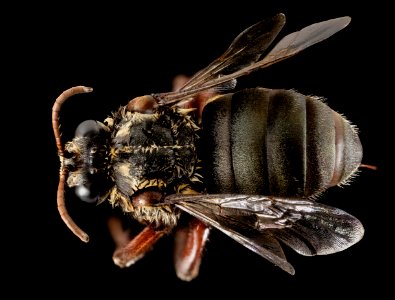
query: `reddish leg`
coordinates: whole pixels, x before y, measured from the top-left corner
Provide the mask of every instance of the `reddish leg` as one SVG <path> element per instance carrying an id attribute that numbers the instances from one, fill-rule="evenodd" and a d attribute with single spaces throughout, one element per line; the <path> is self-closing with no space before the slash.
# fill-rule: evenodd
<path id="1" fill-rule="evenodd" d="M 200 93 L 196 95 L 189 101 L 176 105 L 182 108 L 183 108 L 187 109 L 192 108 L 196 109 L 196 117 L 199 122 L 201 121 L 202 114 L 204 107 L 207 103 L 208 100 L 212 97 L 216 95 L 216 92 L 210 91 L 206 91 Z M 173 85 L 172 89 L 173 91 L 177 91 L 183 87 L 188 81 L 190 78 L 184 75 L 177 75 L 173 80 Z"/>
<path id="2" fill-rule="evenodd" d="M 113 260 L 115 264 L 122 268 L 124 267 L 128 267 L 144 256 L 152 247 L 157 241 L 161 237 L 168 231 L 164 230 L 155 230 L 152 226 L 148 225 L 136 236 L 131 240 L 130 240 L 128 231 L 123 231 L 120 220 L 113 218 L 111 218 L 108 223 L 110 231 L 116 245 L 116 248 L 113 255 Z"/>
<path id="3" fill-rule="evenodd" d="M 186 227 L 178 227 L 175 236 L 174 262 L 177 275 L 181 280 L 189 281 L 193 279 L 198 275 L 202 254 L 209 232 L 209 227 L 197 219 L 193 217 Z"/>

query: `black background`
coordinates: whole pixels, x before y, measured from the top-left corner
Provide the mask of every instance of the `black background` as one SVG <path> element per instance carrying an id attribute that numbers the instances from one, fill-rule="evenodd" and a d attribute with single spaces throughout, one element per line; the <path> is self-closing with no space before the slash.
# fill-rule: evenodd
<path id="1" fill-rule="evenodd" d="M 388 143 L 392 136 L 393 126 L 389 117 L 389 104 L 393 97 L 390 91 L 389 79 L 383 70 L 390 71 L 389 20 L 385 16 L 388 9 L 379 1 L 369 4 L 347 4 L 342 1 L 314 2 L 300 1 L 296 4 L 242 1 L 234 4 L 228 3 L 216 8 L 211 4 L 192 2 L 179 6 L 161 4 L 95 5 L 90 6 L 73 5 L 13 8 L 10 12 L 17 17 L 6 26 L 4 48 L 9 51 L 4 57 L 4 63 L 10 66 L 5 75 L 10 80 L 7 112 L 21 129 L 8 129 L 10 147 L 4 147 L 14 167 L 7 173 L 13 197 L 8 195 L 3 218 L 9 220 L 4 228 L 3 260 L 10 268 L 5 278 L 16 285 L 12 293 L 27 291 L 31 295 L 66 296 L 100 296 L 108 293 L 114 298 L 120 296 L 132 299 L 162 297 L 179 298 L 221 296 L 228 298 L 238 294 L 248 297 L 308 297 L 361 295 L 372 292 L 377 296 L 387 293 L 389 278 L 384 272 L 392 270 L 392 250 L 386 245 L 391 239 L 391 204 Z M 206 247 L 199 277 L 188 284 L 177 279 L 172 264 L 172 236 L 162 239 L 146 257 L 128 269 L 119 269 L 112 262 L 113 245 L 106 228 L 104 215 L 110 210 L 107 203 L 97 207 L 79 202 L 71 192 L 67 193 L 68 208 L 75 221 L 90 234 L 91 241 L 86 245 L 73 235 L 61 221 L 56 208 L 56 194 L 59 164 L 51 126 L 51 108 L 56 97 L 64 90 L 75 85 L 93 86 L 95 93 L 76 97 L 65 104 L 61 117 L 63 137 L 69 141 L 77 124 L 86 119 L 103 120 L 109 113 L 136 96 L 170 90 L 172 78 L 181 73 L 189 75 L 204 67 L 223 52 L 238 33 L 254 23 L 279 12 L 286 13 L 287 22 L 280 37 L 316 22 L 346 15 L 353 17 L 350 25 L 332 37 L 285 61 L 241 79 L 238 87 L 261 86 L 272 88 L 293 88 L 302 93 L 323 96 L 334 110 L 342 113 L 359 128 L 361 141 L 364 147 L 364 163 L 379 166 L 377 171 L 363 169 L 351 185 L 330 190 L 319 201 L 343 209 L 360 219 L 365 227 L 365 236 L 358 244 L 340 253 L 318 257 L 302 257 L 286 248 L 287 259 L 295 266 L 296 274 L 291 276 L 214 229 Z"/>

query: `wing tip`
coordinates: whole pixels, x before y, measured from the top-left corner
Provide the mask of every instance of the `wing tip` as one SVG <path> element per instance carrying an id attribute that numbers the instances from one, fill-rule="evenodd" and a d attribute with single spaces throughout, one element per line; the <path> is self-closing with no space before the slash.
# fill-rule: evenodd
<path id="1" fill-rule="evenodd" d="M 344 27 L 348 26 L 352 19 L 350 16 L 346 16 L 338 18 L 338 19 L 342 21 L 343 25 L 343 27 Z"/>
<path id="2" fill-rule="evenodd" d="M 283 270 L 287 272 L 287 273 L 291 275 L 295 275 L 295 270 L 293 266 L 289 263 L 288 262 L 283 266 L 278 266 Z"/>

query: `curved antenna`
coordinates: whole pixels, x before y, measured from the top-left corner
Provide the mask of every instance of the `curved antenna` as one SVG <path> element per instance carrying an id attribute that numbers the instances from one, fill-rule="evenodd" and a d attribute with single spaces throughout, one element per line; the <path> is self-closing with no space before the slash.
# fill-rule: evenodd
<path id="1" fill-rule="evenodd" d="M 89 242 L 89 236 L 81 229 L 76 224 L 69 215 L 65 205 L 64 188 L 68 172 L 67 168 L 64 167 L 64 150 L 63 145 L 61 139 L 59 118 L 61 107 L 66 100 L 70 97 L 77 94 L 84 93 L 88 93 L 93 91 L 93 89 L 89 87 L 81 86 L 76 86 L 64 91 L 57 99 L 56 99 L 52 109 L 52 125 L 61 166 L 60 167 L 60 175 L 58 188 L 57 193 L 57 205 L 59 213 L 62 219 L 69 229 L 84 242 Z"/>

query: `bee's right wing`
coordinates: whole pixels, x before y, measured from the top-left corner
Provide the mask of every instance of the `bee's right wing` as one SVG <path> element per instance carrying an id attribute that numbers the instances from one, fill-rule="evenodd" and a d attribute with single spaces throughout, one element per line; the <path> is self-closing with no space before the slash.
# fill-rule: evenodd
<path id="1" fill-rule="evenodd" d="M 280 13 L 269 19 L 263 20 L 253 25 L 246 29 L 237 36 L 227 50 L 218 58 L 205 68 L 201 70 L 191 77 L 189 81 L 180 89 L 182 91 L 191 90 L 201 86 L 217 77 L 232 73 L 259 60 L 264 53 L 264 52 L 272 43 L 285 24 L 285 15 Z"/>
<path id="2" fill-rule="evenodd" d="M 351 18 L 347 16 L 328 20 L 310 25 L 298 31 L 289 34 L 280 40 L 266 56 L 264 52 L 278 34 L 285 23 L 285 15 L 279 14 L 270 20 L 266 21 L 262 21 L 248 28 L 239 35 L 224 54 L 207 67 L 197 73 L 178 91 L 166 93 L 152 94 L 155 98 L 160 100 L 160 105 L 165 105 L 181 101 L 196 94 L 212 89 L 234 86 L 236 79 L 259 69 L 265 68 L 271 65 L 288 58 L 311 46 L 324 40 L 346 27 L 350 23 Z"/>
<path id="3" fill-rule="evenodd" d="M 226 194 L 188 195 L 176 194 L 166 197 L 165 203 L 174 204 L 182 210 L 190 214 L 204 222 L 218 229 L 243 245 L 291 274 L 295 272 L 292 265 L 288 263 L 278 241 L 281 241 L 302 255 L 321 255 L 334 253 L 346 249 L 360 240 L 365 232 L 359 220 L 342 210 L 307 200 L 260 196 Z"/>

